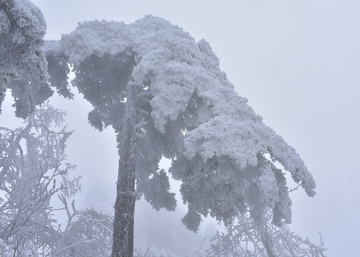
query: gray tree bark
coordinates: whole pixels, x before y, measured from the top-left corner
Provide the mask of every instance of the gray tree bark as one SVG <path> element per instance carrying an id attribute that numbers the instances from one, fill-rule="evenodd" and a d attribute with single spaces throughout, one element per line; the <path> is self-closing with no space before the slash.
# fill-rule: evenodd
<path id="1" fill-rule="evenodd" d="M 112 257 L 132 257 L 134 249 L 134 217 L 136 197 L 135 190 L 135 167 L 136 145 L 135 123 L 133 119 L 135 116 L 134 110 L 132 107 L 132 99 L 126 103 L 126 113 L 124 119 L 120 128 L 116 129 L 119 152 L 119 165 L 117 185 L 117 192 L 115 204 L 115 211 L 113 229 L 113 240 Z"/>

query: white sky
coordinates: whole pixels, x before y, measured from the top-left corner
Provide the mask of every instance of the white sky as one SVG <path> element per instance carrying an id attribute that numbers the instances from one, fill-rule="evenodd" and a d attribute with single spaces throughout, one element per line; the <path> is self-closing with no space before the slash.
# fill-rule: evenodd
<path id="1" fill-rule="evenodd" d="M 264 122 L 271 127 L 299 152 L 317 182 L 317 196 L 309 199 L 302 190 L 293 194 L 293 231 L 318 241 L 318 232 L 322 233 L 328 250 L 327 256 L 358 256 L 360 222 L 359 155 L 360 135 L 360 92 L 358 88 L 360 80 L 360 36 L 359 32 L 360 16 L 360 1 L 312 0 L 293 1 L 281 0 L 225 0 L 221 1 L 191 0 L 174 1 L 164 0 L 61 0 L 32 0 L 42 10 L 48 25 L 47 39 L 59 39 L 61 34 L 71 32 L 79 21 L 99 19 L 122 21 L 130 23 L 148 14 L 162 17 L 183 28 L 197 40 L 205 38 L 211 45 L 229 79 L 235 86 L 239 94 L 248 98 L 251 106 L 264 118 Z M 69 144 L 69 155 L 73 156 L 84 178 L 84 194 L 88 194 L 83 205 L 93 204 L 105 210 L 111 210 L 114 184 L 117 168 L 115 141 L 110 131 L 100 134 L 86 124 L 88 103 L 79 100 L 75 102 L 66 102 L 65 106 L 69 111 L 69 128 L 77 130 Z M 187 235 L 179 224 L 181 214 L 158 216 L 142 207 L 137 209 L 137 232 L 138 244 L 156 244 L 150 234 L 158 233 L 153 224 L 168 224 L 161 228 L 169 231 L 161 238 L 167 238 L 173 242 L 177 241 L 177 233 Z M 94 183 L 94 188 L 85 187 L 85 183 Z M 202 233 L 212 229 L 202 227 Z"/>

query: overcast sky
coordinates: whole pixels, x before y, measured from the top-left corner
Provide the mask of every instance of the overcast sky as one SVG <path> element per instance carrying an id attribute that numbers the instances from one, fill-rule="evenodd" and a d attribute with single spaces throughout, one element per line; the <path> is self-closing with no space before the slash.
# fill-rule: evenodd
<path id="1" fill-rule="evenodd" d="M 293 231 L 318 241 L 318 232 L 322 233 L 328 250 L 327 256 L 358 256 L 360 221 L 359 157 L 360 107 L 359 99 L 360 65 L 360 1 L 312 0 L 291 1 L 225 0 L 221 1 L 189 0 L 176 1 L 162 0 L 61 0 L 33 0 L 42 11 L 48 24 L 47 39 L 59 39 L 61 34 L 71 32 L 79 21 L 99 19 L 122 21 L 130 23 L 148 14 L 162 17 L 183 28 L 197 40 L 206 39 L 220 60 L 221 67 L 240 95 L 248 98 L 250 106 L 264 118 L 264 122 L 285 138 L 300 154 L 317 182 L 317 196 L 309 199 L 301 189 L 293 195 Z M 69 112 L 69 128 L 77 130 L 69 144 L 69 155 L 78 166 L 78 170 L 84 178 L 84 199 L 82 206 L 95 205 L 104 210 L 112 209 L 117 160 L 114 136 L 110 130 L 100 134 L 87 124 L 87 112 L 90 106 L 78 96 L 76 103 L 59 100 Z M 161 216 L 161 220 L 141 203 L 142 209 L 137 208 L 137 227 L 138 244 L 161 244 L 149 236 L 155 232 L 154 224 L 174 224 L 162 228 L 164 238 L 169 238 L 175 243 L 177 230 L 181 229 L 179 220 L 181 214 Z M 202 227 L 201 233 L 207 233 L 214 228 Z"/>

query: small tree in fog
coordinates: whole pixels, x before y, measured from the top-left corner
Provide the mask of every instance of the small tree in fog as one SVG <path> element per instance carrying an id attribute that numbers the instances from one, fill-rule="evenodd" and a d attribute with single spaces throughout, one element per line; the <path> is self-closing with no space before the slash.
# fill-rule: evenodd
<path id="1" fill-rule="evenodd" d="M 70 134 L 64 130 L 54 131 L 50 127 L 61 125 L 63 114 L 50 107 L 38 110 L 29 115 L 25 122 L 25 126 L 14 130 L 0 126 L 0 238 L 13 252 L 13 256 L 21 256 L 31 248 L 47 251 L 54 247 L 54 241 L 58 235 L 58 231 L 53 226 L 54 222 L 50 201 L 53 196 L 60 193 L 70 197 L 77 191 L 77 180 L 70 180 L 68 176 L 72 166 L 64 163 L 65 159 L 64 149 L 66 141 Z"/>
<path id="2" fill-rule="evenodd" d="M 75 76 L 73 84 L 95 108 L 89 113 L 89 122 L 99 130 L 111 125 L 115 130 L 118 144 L 119 164 L 113 233 L 113 245 L 112 256 L 133 256 L 133 233 L 135 200 L 142 195 L 156 209 L 174 210 L 176 205 L 174 194 L 169 191 L 169 175 L 180 181 L 183 200 L 188 206 L 188 212 L 182 220 L 189 230 L 197 231 L 203 215 L 210 215 L 229 225 L 237 215 L 250 214 L 259 233 L 265 236 L 266 213 L 270 208 L 272 215 L 272 223 L 278 226 L 291 222 L 291 204 L 284 172 L 289 172 L 295 182 L 302 186 L 310 197 L 314 195 L 315 182 L 297 152 L 271 129 L 262 123 L 262 119 L 248 106 L 245 98 L 240 97 L 219 67 L 219 61 L 206 41 L 202 40 L 196 43 L 192 37 L 182 29 L 158 18 L 149 16 L 130 25 L 124 23 L 100 21 L 81 23 L 75 31 L 57 41 L 48 42 L 45 48 L 50 76 L 46 83 L 34 79 L 25 69 L 21 79 L 9 83 L 8 87 L 23 96 L 29 86 L 38 83 L 48 90 L 50 85 L 57 88 L 58 92 L 66 97 L 72 97 L 67 85 L 67 76 L 72 66 Z M 30 94 L 29 98 L 19 96 L 17 116 L 27 115 L 38 98 Z M 171 159 L 172 165 L 168 173 L 159 169 L 158 164 L 162 156 Z M 273 256 L 272 248 L 267 247 L 268 255 Z M 281 164 L 284 169 L 277 169 L 276 164 Z"/>
<path id="3" fill-rule="evenodd" d="M 46 106 L 31 113 L 24 123 L 24 127 L 13 130 L 0 126 L 0 256 L 18 256 L 22 257 L 35 256 L 72 256 L 76 252 L 76 256 L 90 257 L 94 256 L 106 256 L 110 248 L 111 240 L 111 229 L 112 219 L 106 215 L 100 214 L 92 210 L 82 211 L 76 211 L 74 203 L 69 206 L 68 201 L 79 189 L 79 178 L 70 179 L 70 172 L 73 166 L 66 163 L 65 148 L 66 141 L 71 133 L 64 129 L 54 130 L 62 124 L 64 113 Z M 68 215 L 68 222 L 63 230 L 53 215 L 63 209 Z M 62 207 L 54 209 L 54 195 L 60 198 Z"/>

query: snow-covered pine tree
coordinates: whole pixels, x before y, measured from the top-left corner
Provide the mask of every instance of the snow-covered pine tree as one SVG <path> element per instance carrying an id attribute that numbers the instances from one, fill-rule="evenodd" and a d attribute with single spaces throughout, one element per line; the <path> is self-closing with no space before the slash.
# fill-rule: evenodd
<path id="1" fill-rule="evenodd" d="M 210 215 L 228 223 L 238 214 L 249 212 L 259 228 L 266 222 L 265 215 L 268 209 L 272 210 L 273 224 L 291 223 L 291 203 L 283 171 L 289 172 L 296 183 L 300 183 L 310 197 L 314 195 L 315 183 L 300 157 L 280 136 L 262 123 L 262 119 L 248 106 L 245 99 L 237 95 L 233 87 L 219 67 L 219 61 L 206 41 L 202 40 L 196 43 L 192 37 L 181 29 L 161 19 L 149 16 L 130 25 L 117 22 L 89 22 L 81 24 L 75 31 L 56 42 L 49 42 L 46 47 L 49 77 L 47 77 L 44 53 L 41 49 L 45 27 L 41 12 L 27 0 L 4 1 L 0 2 L 0 54 L 6 58 L 1 60 L 1 101 L 5 86 L 12 89 L 15 102 L 17 116 L 26 117 L 40 104 L 52 94 L 49 85 L 56 87 L 59 93 L 67 98 L 72 96 L 66 82 L 70 64 L 76 75 L 73 83 L 95 109 L 89 113 L 89 122 L 99 130 L 111 125 L 116 131 L 120 158 L 115 209 L 113 256 L 133 256 L 133 216 L 136 196 L 143 195 L 156 209 L 165 208 L 172 211 L 177 203 L 169 190 L 168 174 L 158 168 L 159 161 L 163 156 L 172 159 L 171 175 L 182 182 L 181 191 L 184 202 L 188 204 L 189 210 L 182 222 L 190 229 L 196 231 L 201 221 L 201 215 Z M 275 167 L 275 162 L 283 165 L 282 170 Z"/>
<path id="2" fill-rule="evenodd" d="M 191 230 L 196 231 L 201 221 L 201 216 L 210 215 L 227 223 L 239 214 L 249 212 L 259 228 L 266 223 L 265 215 L 268 209 L 272 210 L 273 224 L 291 223 L 291 205 L 284 171 L 289 172 L 295 182 L 300 184 L 309 196 L 314 196 L 314 180 L 296 151 L 271 129 L 262 123 L 262 119 L 248 106 L 245 98 L 240 97 L 219 67 L 219 61 L 206 41 L 202 40 L 196 43 L 192 37 L 181 29 L 160 18 L 149 16 L 130 25 L 118 22 L 95 21 L 80 24 L 77 29 L 68 35 L 64 35 L 60 41 L 49 42 L 46 47 L 52 86 L 57 87 L 64 95 L 71 95 L 66 86 L 68 65 L 72 66 L 76 76 L 72 83 L 95 108 L 89 113 L 89 122 L 99 130 L 111 125 L 116 131 L 120 161 L 118 175 L 113 238 L 113 257 L 133 255 L 133 233 L 135 197 L 143 195 L 156 209 L 164 208 L 174 210 L 176 202 L 173 194 L 169 192 L 168 174 L 157 166 L 163 156 L 172 160 L 172 166 L 168 171 L 174 178 L 181 181 L 181 191 L 184 203 L 188 203 L 188 212 L 182 222 Z M 275 163 L 283 165 L 282 170 L 276 167 Z"/>

